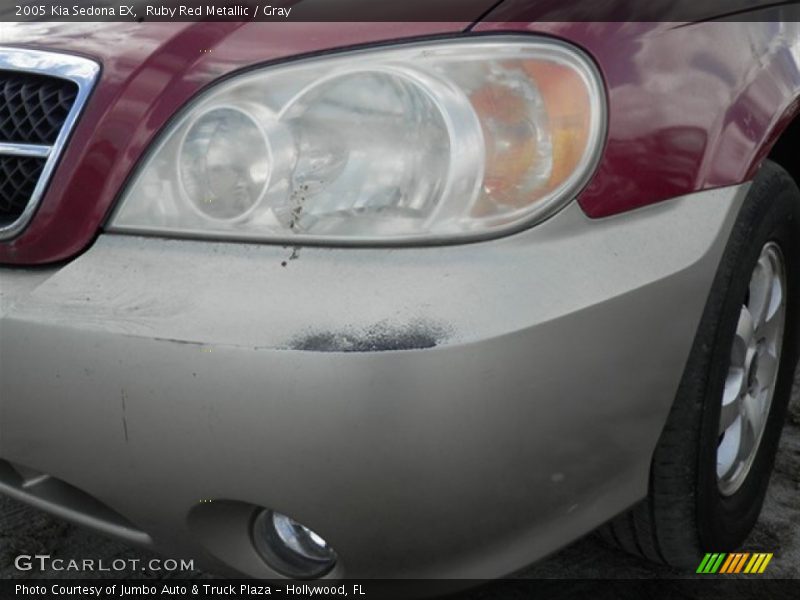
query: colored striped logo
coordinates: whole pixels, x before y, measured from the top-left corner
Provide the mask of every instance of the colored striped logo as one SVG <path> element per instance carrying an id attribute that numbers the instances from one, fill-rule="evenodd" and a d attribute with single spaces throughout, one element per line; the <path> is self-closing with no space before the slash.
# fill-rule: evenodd
<path id="1" fill-rule="evenodd" d="M 697 569 L 696 573 L 701 574 L 759 574 L 764 573 L 767 566 L 773 557 L 773 553 L 707 553 Z"/>

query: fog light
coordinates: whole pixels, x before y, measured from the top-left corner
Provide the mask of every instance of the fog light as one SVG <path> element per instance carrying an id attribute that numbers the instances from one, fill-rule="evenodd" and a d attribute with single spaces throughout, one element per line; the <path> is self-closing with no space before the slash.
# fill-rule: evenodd
<path id="1" fill-rule="evenodd" d="M 269 510 L 264 510 L 256 518 L 253 525 L 253 537 L 256 548 L 271 567 L 292 578 L 309 579 L 321 577 L 330 571 L 336 563 L 337 555 L 324 539 L 312 530 L 285 515 Z"/>

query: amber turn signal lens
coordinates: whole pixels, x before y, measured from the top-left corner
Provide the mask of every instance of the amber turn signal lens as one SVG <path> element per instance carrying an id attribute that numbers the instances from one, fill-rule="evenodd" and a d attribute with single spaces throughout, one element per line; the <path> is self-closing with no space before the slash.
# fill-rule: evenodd
<path id="1" fill-rule="evenodd" d="M 553 62 L 530 60 L 500 65 L 487 85 L 473 92 L 469 99 L 480 118 L 487 151 L 487 161 L 482 192 L 473 209 L 473 215 L 484 217 L 507 212 L 511 209 L 529 207 L 540 198 L 545 198 L 563 185 L 578 168 L 588 152 L 592 133 L 593 100 L 584 78 L 573 68 Z"/>

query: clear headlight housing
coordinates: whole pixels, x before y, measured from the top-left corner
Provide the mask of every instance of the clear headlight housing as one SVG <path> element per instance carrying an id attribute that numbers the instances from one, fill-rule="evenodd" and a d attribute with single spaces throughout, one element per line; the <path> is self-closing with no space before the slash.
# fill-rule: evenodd
<path id="1" fill-rule="evenodd" d="M 504 36 L 421 43 L 343 53 L 248 71 L 216 85 L 193 102 L 160 138 L 127 189 L 110 223 L 113 231 L 299 243 L 381 244 L 446 241 L 499 235 L 543 220 L 572 199 L 594 170 L 603 143 L 605 115 L 603 84 L 591 62 L 579 51 L 558 41 Z"/>

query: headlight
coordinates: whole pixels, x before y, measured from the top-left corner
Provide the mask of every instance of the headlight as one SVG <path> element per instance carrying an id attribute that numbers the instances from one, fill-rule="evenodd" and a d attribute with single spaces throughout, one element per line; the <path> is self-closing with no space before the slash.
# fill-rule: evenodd
<path id="1" fill-rule="evenodd" d="M 191 104 L 161 138 L 132 181 L 112 219 L 110 228 L 117 231 L 288 242 L 366 243 L 371 244 L 453 240 L 496 235 L 543 220 L 572 199 L 591 174 L 603 144 L 605 111 L 603 87 L 596 70 L 581 52 L 560 42 L 516 37 L 495 37 L 408 45 L 345 53 L 250 71 L 216 85 Z"/>

